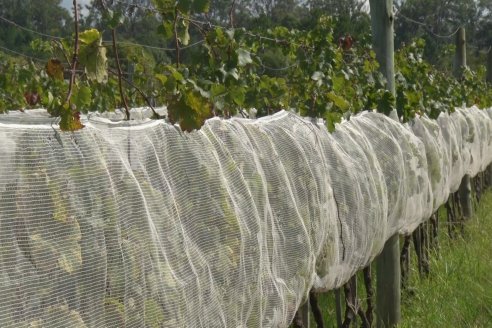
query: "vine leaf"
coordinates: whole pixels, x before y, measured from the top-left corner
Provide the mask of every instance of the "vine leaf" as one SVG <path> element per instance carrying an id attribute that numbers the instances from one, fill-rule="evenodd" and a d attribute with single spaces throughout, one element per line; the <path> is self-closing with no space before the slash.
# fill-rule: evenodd
<path id="1" fill-rule="evenodd" d="M 78 112 L 73 112 L 70 110 L 63 108 L 65 109 L 61 111 L 60 116 L 61 117 L 60 124 L 60 129 L 63 131 L 76 131 L 81 129 L 85 126 L 81 123 L 80 118 L 80 113 Z"/>
<path id="2" fill-rule="evenodd" d="M 240 106 L 243 106 L 245 101 L 246 91 L 244 87 L 242 87 L 238 86 L 238 87 L 231 88 L 229 92 L 229 96 L 227 97 L 230 102 L 234 102 L 236 104 Z"/>
<path id="3" fill-rule="evenodd" d="M 72 99 L 73 104 L 75 104 L 78 109 L 90 106 L 92 98 L 92 92 L 90 88 L 86 85 L 83 85 L 73 94 Z"/>
<path id="4" fill-rule="evenodd" d="M 209 100 L 201 95 L 198 91 L 192 90 L 185 90 L 178 99 L 177 97 L 169 103 L 168 110 L 169 119 L 173 124 L 178 122 L 182 130 L 190 132 L 195 129 L 199 129 L 204 124 L 205 120 L 212 116 L 211 106 Z"/>
<path id="5" fill-rule="evenodd" d="M 63 77 L 64 68 L 60 60 L 56 59 L 51 59 L 47 62 L 46 67 L 46 68 L 47 75 L 56 80 L 63 80 L 64 76 Z"/>
<path id="6" fill-rule="evenodd" d="M 190 39 L 189 28 L 189 24 L 187 21 L 183 20 L 181 20 L 177 27 L 177 37 L 180 43 L 185 46 L 189 44 Z"/>
<path id="7" fill-rule="evenodd" d="M 350 106 L 350 104 L 346 99 L 341 96 L 338 95 L 333 92 L 329 92 L 327 95 L 328 99 L 332 101 L 334 104 L 336 106 L 342 110 L 342 111 L 346 111 Z"/>
<path id="8" fill-rule="evenodd" d="M 108 77 L 107 66 L 106 48 L 102 46 L 102 34 L 96 29 L 91 29 L 80 33 L 79 39 L 81 43 L 81 47 L 79 55 L 79 60 L 81 64 L 85 66 L 85 72 L 89 81 L 96 81 L 100 83 L 106 82 Z"/>
<path id="9" fill-rule="evenodd" d="M 380 112 L 388 116 L 395 107 L 396 100 L 392 93 L 390 91 L 386 90 L 379 90 L 378 93 L 379 93 L 378 110 Z"/>
<path id="10" fill-rule="evenodd" d="M 327 112 L 324 116 L 324 117 L 326 121 L 326 125 L 329 132 L 334 132 L 335 130 L 336 123 L 340 122 L 342 117 L 342 114 L 335 112 Z"/>
<path id="11" fill-rule="evenodd" d="M 247 66 L 245 65 L 250 64 L 253 62 L 251 58 L 250 52 L 242 48 L 238 48 L 240 49 L 237 49 L 238 61 L 238 66 L 242 67 L 243 66 Z"/>
<path id="12" fill-rule="evenodd" d="M 159 34 L 163 35 L 165 39 L 169 39 L 173 37 L 174 33 L 173 24 L 171 21 L 164 21 L 158 28 L 157 30 Z"/>

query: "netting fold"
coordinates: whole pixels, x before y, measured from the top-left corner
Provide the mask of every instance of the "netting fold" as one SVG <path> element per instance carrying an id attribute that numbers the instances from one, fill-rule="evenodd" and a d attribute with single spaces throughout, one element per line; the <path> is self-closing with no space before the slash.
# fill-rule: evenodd
<path id="1" fill-rule="evenodd" d="M 0 115 L 0 292 L 0 327 L 287 327 L 311 289 L 328 290 L 339 287 L 380 253 L 386 240 L 395 233 L 408 234 L 429 217 L 457 190 L 465 173 L 475 176 L 492 162 L 492 109 L 482 110 L 474 107 L 441 114 L 437 120 L 419 117 L 404 125 L 378 113 L 364 112 L 338 125 L 332 134 L 325 127 L 285 111 L 259 120 L 237 119 L 210 119 L 199 132 L 186 133 L 167 123 L 145 119 L 153 114 L 147 109 L 133 111 L 134 121 L 114 122 L 123 115 L 83 117 L 85 128 L 73 133 L 62 133 L 43 110 Z"/>

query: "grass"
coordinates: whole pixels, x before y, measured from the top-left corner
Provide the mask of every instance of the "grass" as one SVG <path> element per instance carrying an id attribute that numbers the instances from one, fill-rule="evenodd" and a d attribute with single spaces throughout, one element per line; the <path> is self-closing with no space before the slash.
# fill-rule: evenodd
<path id="1" fill-rule="evenodd" d="M 404 328 L 413 327 L 492 327 L 492 191 L 484 194 L 473 218 L 466 222 L 464 235 L 453 240 L 448 237 L 444 218 L 440 218 L 439 245 L 439 250 L 430 255 L 430 273 L 428 277 L 419 277 L 415 253 L 412 246 L 411 257 L 411 270 L 407 288 L 402 295 L 402 319 L 399 327 Z M 318 295 L 319 305 L 323 313 L 325 327 L 336 327 L 334 292 Z M 358 282 L 359 297 L 364 300 L 365 294 L 362 280 L 359 275 Z M 314 319 L 310 326 L 315 327 Z M 357 327 L 361 326 L 359 321 Z"/>
<path id="2" fill-rule="evenodd" d="M 448 237 L 442 226 L 440 233 L 440 251 L 432 255 L 430 262 L 431 274 L 426 278 L 420 278 L 414 263 L 409 285 L 412 292 L 404 292 L 402 299 L 402 321 L 399 327 L 492 327 L 492 192 L 484 195 L 480 204 L 476 210 L 475 216 L 466 223 L 464 236 L 453 240 Z"/>

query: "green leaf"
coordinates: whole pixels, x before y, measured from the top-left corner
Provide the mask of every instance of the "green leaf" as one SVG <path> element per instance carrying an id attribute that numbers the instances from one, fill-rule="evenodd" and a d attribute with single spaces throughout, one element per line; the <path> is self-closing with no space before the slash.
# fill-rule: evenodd
<path id="1" fill-rule="evenodd" d="M 381 90 L 378 94 L 379 98 L 378 103 L 378 111 L 388 116 L 395 107 L 396 103 L 395 98 L 391 92 L 387 90 Z"/>
<path id="2" fill-rule="evenodd" d="M 246 93 L 246 91 L 244 87 L 233 87 L 235 88 L 231 88 L 231 90 L 229 92 L 230 97 L 234 103 L 240 106 L 243 106 L 244 104 Z"/>
<path id="3" fill-rule="evenodd" d="M 331 132 L 334 132 L 335 130 L 336 123 L 338 123 L 341 121 L 342 115 L 342 114 L 335 112 L 333 112 L 329 111 L 331 112 L 327 112 L 324 117 L 326 122 L 327 129 Z"/>
<path id="4" fill-rule="evenodd" d="M 222 96 L 223 95 L 227 93 L 227 89 L 226 88 L 223 84 L 213 84 L 211 88 L 211 93 L 212 97 Z"/>
<path id="5" fill-rule="evenodd" d="M 155 74 L 155 78 L 162 84 L 164 85 L 165 84 L 167 80 L 167 76 L 163 74 L 157 73 L 159 74 Z"/>
<path id="6" fill-rule="evenodd" d="M 181 44 L 185 46 L 189 44 L 190 37 L 189 32 L 189 25 L 188 21 L 183 20 L 182 19 L 180 23 L 178 23 L 177 34 L 178 39 Z"/>
<path id="7" fill-rule="evenodd" d="M 332 79 L 333 86 L 333 90 L 336 92 L 340 92 L 344 87 L 346 79 L 342 76 L 334 76 Z"/>
<path id="8" fill-rule="evenodd" d="M 204 123 L 206 119 L 210 118 L 212 114 L 210 103 L 207 98 L 203 97 L 199 92 L 192 90 L 186 90 L 181 94 L 176 95 L 170 102 L 168 106 L 168 114 L 169 120 L 173 123 L 178 123 L 183 131 L 191 131 L 195 129 L 199 129 Z"/>
<path id="9" fill-rule="evenodd" d="M 178 71 L 172 67 L 169 67 L 173 78 L 177 81 L 183 81 L 184 79 L 183 75 Z"/>
<path id="10" fill-rule="evenodd" d="M 242 67 L 252 63 L 251 55 L 250 52 L 242 48 L 240 48 L 236 50 L 236 51 L 238 58 L 238 66 Z"/>
<path id="11" fill-rule="evenodd" d="M 92 94 L 91 89 L 87 85 L 83 85 L 73 94 L 71 100 L 76 106 L 79 110 L 86 107 L 90 106 L 92 98 Z"/>
<path id="12" fill-rule="evenodd" d="M 164 88 L 169 92 L 173 92 L 175 91 L 177 86 L 177 82 L 175 78 L 172 75 L 168 77 L 164 84 Z"/>
<path id="13" fill-rule="evenodd" d="M 81 45 L 79 55 L 79 60 L 81 64 L 85 66 L 85 70 L 88 80 L 95 81 L 102 83 L 107 81 L 108 74 L 107 71 L 107 65 L 106 48 L 102 46 L 102 35 L 96 29 L 93 29 L 82 32 L 80 35 Z"/>
<path id="14" fill-rule="evenodd" d="M 174 30 L 172 21 L 167 20 L 162 23 L 163 24 L 158 26 L 157 31 L 159 34 L 163 35 L 165 39 L 171 39 L 174 35 Z"/>
<path id="15" fill-rule="evenodd" d="M 369 60 L 367 59 L 365 60 L 364 61 L 363 68 L 363 72 L 367 74 L 371 73 L 377 70 L 378 69 L 378 65 L 376 61 L 372 59 L 373 60 Z"/>
<path id="16" fill-rule="evenodd" d="M 345 99 L 341 96 L 334 94 L 336 93 L 330 92 L 327 95 L 328 99 L 330 99 L 334 104 L 336 106 L 344 111 L 345 111 L 350 107 L 350 103 Z"/>
<path id="17" fill-rule="evenodd" d="M 67 109 L 63 109 L 60 114 L 61 119 L 60 122 L 60 129 L 63 131 L 76 131 L 81 129 L 85 126 L 81 123 L 80 118 L 80 113 L 76 112 L 72 113 L 70 109 L 68 107 Z"/>
<path id="18" fill-rule="evenodd" d="M 101 39 L 101 35 L 99 31 L 96 29 L 89 29 L 79 33 L 79 39 L 81 43 L 87 45 L 97 42 Z"/>
<path id="19" fill-rule="evenodd" d="M 210 98 L 210 94 L 209 92 L 205 90 L 197 84 L 194 80 L 188 79 L 187 78 L 187 82 L 192 86 L 195 91 L 199 92 L 202 97 L 206 98 Z"/>

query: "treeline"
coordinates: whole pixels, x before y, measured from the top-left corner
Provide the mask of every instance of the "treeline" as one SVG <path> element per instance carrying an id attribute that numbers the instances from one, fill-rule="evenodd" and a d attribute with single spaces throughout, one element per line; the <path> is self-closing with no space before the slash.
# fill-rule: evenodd
<path id="1" fill-rule="evenodd" d="M 466 28 L 469 47 L 469 66 L 474 67 L 484 62 L 484 54 L 492 44 L 492 0 L 460 0 L 456 1 L 434 0 L 396 0 L 395 40 L 397 49 L 420 37 L 426 41 L 424 58 L 432 64 L 446 70 L 452 68 L 452 34 L 461 25 Z M 225 26 L 242 27 L 249 30 L 263 31 L 276 26 L 282 26 L 291 29 L 308 30 L 312 29 L 321 15 L 333 16 L 335 21 L 333 34 L 336 39 L 349 35 L 357 42 L 368 40 L 370 31 L 370 21 L 368 4 L 363 0 L 211 0 L 207 13 L 197 17 L 210 23 Z M 61 5 L 61 0 L 0 0 L 0 16 L 26 28 L 45 34 L 61 37 L 70 36 L 73 32 L 73 18 L 69 11 Z M 147 8 L 155 8 L 152 0 L 104 0 L 104 5 L 115 11 L 123 12 L 126 17 L 125 23 L 118 27 L 119 39 L 157 47 L 173 47 L 173 41 L 163 37 L 161 20 L 156 13 Z M 32 55 L 44 55 L 31 48 L 30 43 L 40 36 L 0 19 L 0 46 Z M 94 0 L 85 8 L 81 8 L 81 29 L 93 27 L 104 30 L 106 26 L 101 12 L 102 6 L 101 0 Z M 172 61 L 173 54 L 168 52 L 149 51 L 157 61 Z M 201 37 L 200 31 L 191 29 L 191 39 L 196 40 Z"/>

